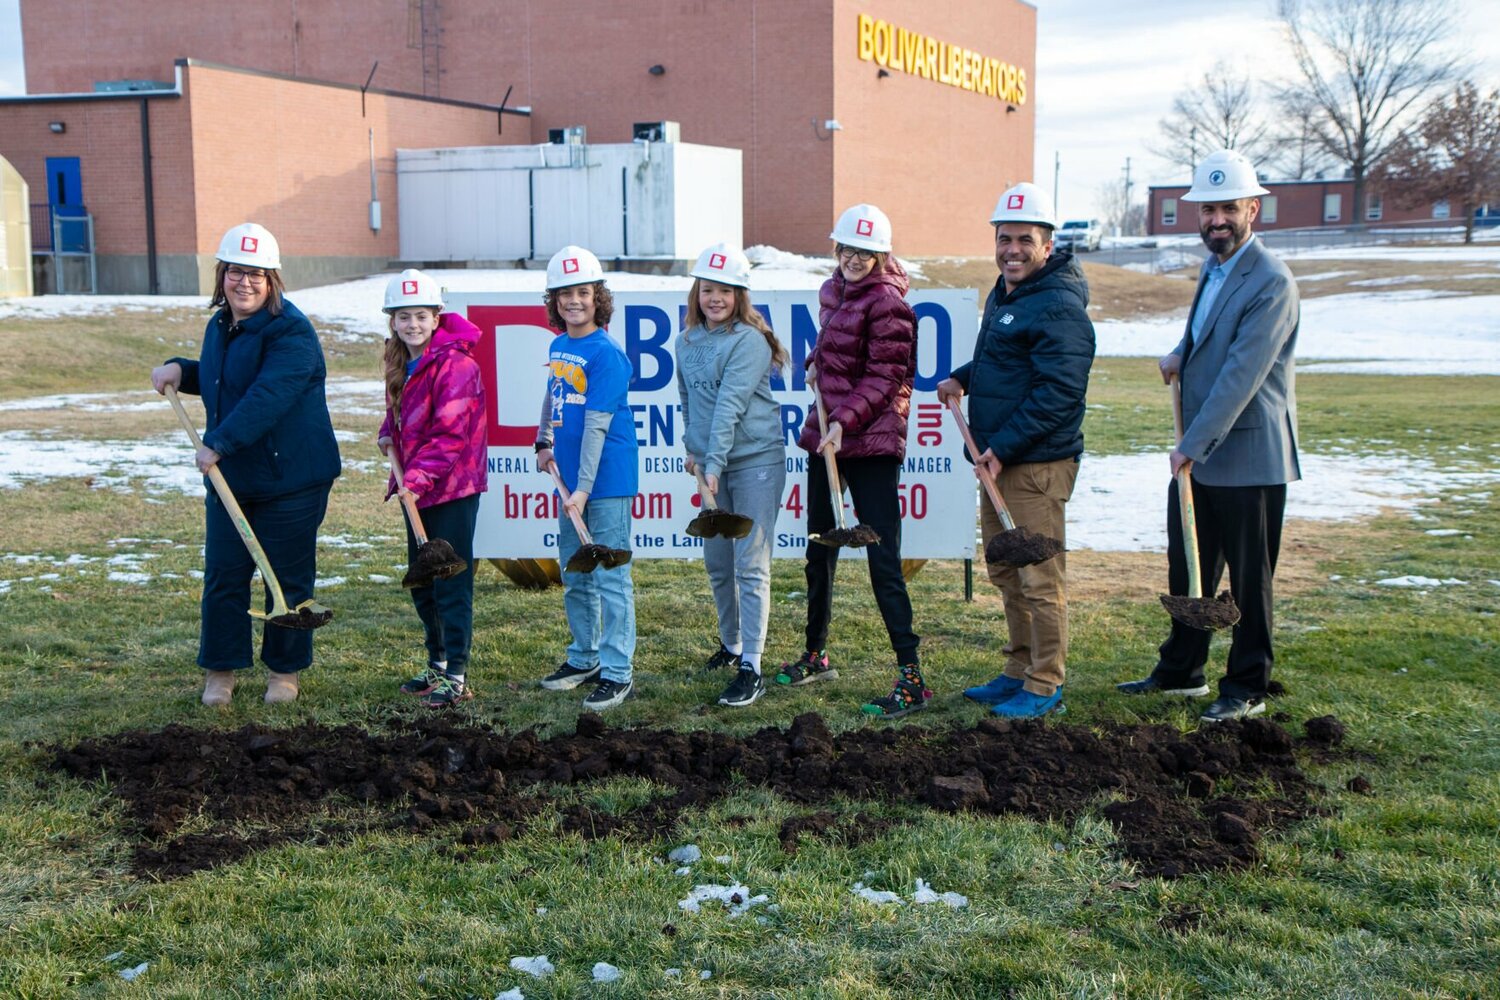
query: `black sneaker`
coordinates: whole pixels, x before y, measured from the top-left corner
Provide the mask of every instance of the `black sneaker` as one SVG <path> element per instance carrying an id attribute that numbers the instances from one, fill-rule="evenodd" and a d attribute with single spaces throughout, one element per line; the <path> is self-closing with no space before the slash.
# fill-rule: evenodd
<path id="1" fill-rule="evenodd" d="M 420 704 L 429 708 L 445 708 L 473 698 L 473 694 L 464 681 L 457 680 L 445 674 L 437 686 L 420 700 Z"/>
<path id="2" fill-rule="evenodd" d="M 746 707 L 752 704 L 765 693 L 765 689 L 762 677 L 754 668 L 742 664 L 738 669 L 735 677 L 718 699 L 718 704 L 731 707 Z"/>
<path id="3" fill-rule="evenodd" d="M 406 681 L 399 687 L 399 691 L 404 694 L 414 696 L 423 696 L 434 690 L 446 676 L 445 671 L 432 664 L 428 664 L 426 668 L 418 675 Z"/>
<path id="4" fill-rule="evenodd" d="M 718 651 L 711 656 L 704 664 L 704 669 L 709 671 L 721 669 L 725 667 L 738 667 L 740 660 L 740 656 L 729 651 L 721 642 Z"/>
<path id="5" fill-rule="evenodd" d="M 570 690 L 596 678 L 599 674 L 601 668 L 597 665 L 587 669 L 576 667 L 565 661 L 556 669 L 539 682 L 542 687 L 549 690 Z"/>
<path id="6" fill-rule="evenodd" d="M 825 679 L 836 679 L 838 675 L 837 671 L 831 667 L 828 656 L 822 651 L 806 651 L 797 662 L 784 664 L 775 679 L 777 684 L 784 685 L 797 686 Z"/>
<path id="7" fill-rule="evenodd" d="M 593 691 L 583 701 L 584 708 L 593 711 L 602 711 L 619 705 L 632 693 L 632 682 L 620 683 L 601 678 Z"/>
<path id="8" fill-rule="evenodd" d="M 883 719 L 895 719 L 925 709 L 934 692 L 927 688 L 918 668 L 914 666 L 903 666 L 900 670 L 890 695 L 873 699 L 861 706 L 861 712 Z"/>

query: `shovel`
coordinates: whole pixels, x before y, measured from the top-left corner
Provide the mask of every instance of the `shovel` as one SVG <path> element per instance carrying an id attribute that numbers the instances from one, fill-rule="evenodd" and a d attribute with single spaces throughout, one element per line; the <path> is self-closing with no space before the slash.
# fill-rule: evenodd
<path id="1" fill-rule="evenodd" d="M 694 468 L 703 510 L 693 518 L 685 530 L 689 536 L 702 538 L 723 537 L 730 539 L 743 539 L 753 530 L 753 520 L 747 516 L 730 512 L 718 507 L 707 486 L 700 466 Z"/>
<path id="2" fill-rule="evenodd" d="M 1229 591 L 1225 590 L 1215 600 L 1203 597 L 1202 581 L 1190 471 L 1192 462 L 1187 462 L 1176 474 L 1176 479 L 1188 578 L 1188 592 L 1187 596 L 1164 594 L 1158 596 L 1173 620 L 1190 628 L 1211 631 L 1235 625 L 1242 616 Z M 1176 440 L 1180 444 L 1184 432 L 1180 380 L 1174 375 L 1171 379 Z"/>
<path id="3" fill-rule="evenodd" d="M 565 503 L 565 499 L 569 492 L 553 464 L 548 469 L 559 492 L 564 498 L 564 508 L 572 521 L 581 543 L 579 548 L 566 564 L 565 569 L 570 572 L 589 573 L 602 565 L 607 569 L 613 569 L 631 562 L 632 552 L 627 549 L 615 549 L 594 543 L 579 513 Z"/>
<path id="4" fill-rule="evenodd" d="M 267 613 L 250 608 L 247 614 L 259 620 L 288 629 L 309 630 L 318 628 L 330 623 L 334 612 L 309 599 L 292 608 L 288 607 L 280 584 L 263 549 L 216 463 L 208 469 L 208 477 L 259 570 L 272 599 L 272 609 Z M 175 386 L 167 385 L 165 392 L 196 449 L 205 447 L 191 420 L 181 403 Z"/>
<path id="5" fill-rule="evenodd" d="M 1016 526 L 992 475 L 978 464 L 978 458 L 981 453 L 963 416 L 957 399 L 950 399 L 948 404 L 970 454 L 974 457 L 980 477 L 992 504 L 1000 519 L 1004 530 L 992 537 L 985 547 L 985 558 L 988 563 L 1017 568 L 1038 564 L 1054 557 L 1065 549 L 1059 540 Z"/>
<path id="6" fill-rule="evenodd" d="M 391 468 L 398 488 L 397 493 L 410 524 L 418 546 L 416 556 L 402 581 L 402 586 L 409 590 L 428 586 L 436 580 L 448 579 L 461 573 L 467 568 L 467 563 L 456 552 L 450 542 L 440 538 L 428 539 L 414 499 L 403 489 L 404 473 L 392 443 L 389 455 Z"/>
<path id="7" fill-rule="evenodd" d="M 835 517 L 837 527 L 821 534 L 815 533 L 809 534 L 809 540 L 831 547 L 862 547 L 872 544 L 879 544 L 881 540 L 877 531 L 860 523 L 851 529 L 845 526 L 842 498 L 842 485 L 839 477 L 835 455 L 831 450 L 823 450 L 822 454 L 826 464 L 831 503 Z M 822 438 L 826 438 L 828 433 L 828 423 L 826 411 L 817 382 L 813 382 L 811 386 L 813 393 Z"/>

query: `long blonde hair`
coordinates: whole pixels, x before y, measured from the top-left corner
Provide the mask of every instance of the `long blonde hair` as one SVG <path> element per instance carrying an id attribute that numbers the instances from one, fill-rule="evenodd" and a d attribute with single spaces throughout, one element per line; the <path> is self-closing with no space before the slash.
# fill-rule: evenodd
<path id="1" fill-rule="evenodd" d="M 790 356 L 786 348 L 779 340 L 759 310 L 751 304 L 748 289 L 733 285 L 735 293 L 735 307 L 730 321 L 742 323 L 752 327 L 763 334 L 772 351 L 772 369 L 779 372 L 789 364 Z M 708 325 L 698 302 L 702 279 L 695 278 L 688 297 L 686 319 L 687 328 Z"/>
<path id="2" fill-rule="evenodd" d="M 383 372 L 387 403 L 391 413 L 394 427 L 399 428 L 401 419 L 400 408 L 401 397 L 406 380 L 406 364 L 412 359 L 408 347 L 396 334 L 394 326 L 394 313 L 388 313 L 388 327 L 389 335 L 385 341 L 383 356 Z M 435 308 L 434 313 L 440 322 L 441 310 Z"/>

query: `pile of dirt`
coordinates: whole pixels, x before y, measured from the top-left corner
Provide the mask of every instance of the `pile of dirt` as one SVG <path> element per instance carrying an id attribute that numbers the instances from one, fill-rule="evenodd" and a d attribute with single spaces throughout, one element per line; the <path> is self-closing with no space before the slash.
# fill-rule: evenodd
<path id="1" fill-rule="evenodd" d="M 812 811 L 784 822 L 778 836 L 790 853 L 805 834 L 856 843 L 886 829 L 890 822 L 846 815 L 841 819 L 821 808 L 837 798 L 921 805 L 934 809 L 1063 821 L 1095 808 L 1119 830 L 1118 850 L 1147 873 L 1167 876 L 1254 864 L 1261 837 L 1313 812 L 1314 787 L 1297 765 L 1293 737 L 1274 722 L 1258 719 L 1182 733 L 1169 726 L 1100 724 L 1084 727 L 987 719 L 970 729 L 864 728 L 833 737 L 822 718 L 809 712 L 785 730 L 767 727 L 744 739 L 719 732 L 611 728 L 598 715 L 581 715 L 575 732 L 543 739 L 533 731 L 509 734 L 433 718 L 391 722 L 385 733 L 307 723 L 288 729 L 203 730 L 175 724 L 159 731 L 132 731 L 51 749 L 53 769 L 83 780 L 105 779 L 139 841 L 133 859 L 138 873 L 169 879 L 225 863 L 287 840 L 328 843 L 376 823 L 425 833 L 447 826 L 462 846 L 506 841 L 541 811 L 560 816 L 563 828 L 586 836 L 667 837 L 684 809 L 710 804 L 742 781 L 763 786 Z M 575 786 L 621 776 L 649 779 L 670 791 L 639 807 L 615 814 L 560 800 L 557 786 Z M 1307 746 L 1326 749 L 1343 727 L 1330 716 L 1308 727 Z"/>

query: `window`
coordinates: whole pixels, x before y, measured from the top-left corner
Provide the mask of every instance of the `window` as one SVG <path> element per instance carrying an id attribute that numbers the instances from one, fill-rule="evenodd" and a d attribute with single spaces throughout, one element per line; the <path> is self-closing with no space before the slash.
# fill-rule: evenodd
<path id="1" fill-rule="evenodd" d="M 1342 194 L 1325 194 L 1324 201 L 1323 222 L 1332 222 L 1340 220 L 1342 212 Z"/>
<path id="2" fill-rule="evenodd" d="M 1276 195 L 1267 195 L 1261 197 L 1261 210 L 1259 216 L 1260 221 L 1269 224 L 1277 223 L 1278 199 Z"/>
<path id="3" fill-rule="evenodd" d="M 1370 193 L 1367 198 L 1367 202 L 1366 219 L 1370 221 L 1380 220 L 1383 216 L 1383 201 L 1382 196 L 1378 193 Z"/>
<path id="4" fill-rule="evenodd" d="M 1177 199 L 1173 198 L 1164 198 L 1162 201 L 1162 207 L 1161 224 L 1168 227 L 1177 225 Z"/>
<path id="5" fill-rule="evenodd" d="M 1450 208 L 1447 199 L 1435 202 L 1433 206 L 1432 215 L 1434 219 L 1448 219 L 1450 216 Z"/>

